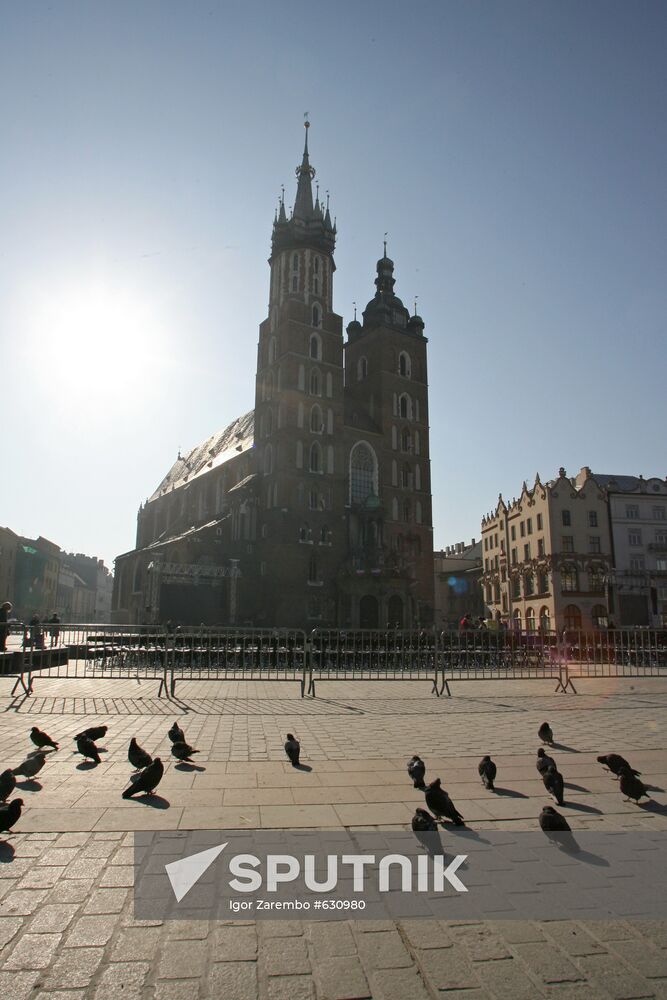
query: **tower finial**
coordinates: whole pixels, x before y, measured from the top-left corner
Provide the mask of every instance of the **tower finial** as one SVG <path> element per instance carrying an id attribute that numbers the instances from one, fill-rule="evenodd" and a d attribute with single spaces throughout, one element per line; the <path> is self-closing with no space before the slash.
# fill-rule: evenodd
<path id="1" fill-rule="evenodd" d="M 415 295 L 414 300 L 414 314 L 416 317 L 417 313 L 417 305 L 418 295 Z"/>
<path id="2" fill-rule="evenodd" d="M 356 322 L 357 316 L 357 306 L 356 301 L 353 302 L 354 312 L 354 319 Z"/>
<path id="3" fill-rule="evenodd" d="M 308 152 L 308 129 L 310 128 L 309 113 L 307 110 L 304 114 L 305 141 L 304 152 L 306 155 Z"/>
<path id="4" fill-rule="evenodd" d="M 388 232 L 385 232 L 384 235 L 384 242 L 383 240 L 384 246 L 384 253 L 383 255 L 386 259 L 387 255 L 387 242 Z"/>

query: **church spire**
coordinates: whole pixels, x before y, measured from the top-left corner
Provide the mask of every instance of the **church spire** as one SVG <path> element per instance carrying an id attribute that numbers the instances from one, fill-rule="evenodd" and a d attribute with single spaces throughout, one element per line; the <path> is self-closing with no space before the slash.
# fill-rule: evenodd
<path id="1" fill-rule="evenodd" d="M 296 168 L 296 175 L 298 179 L 297 193 L 293 213 L 293 218 L 307 220 L 313 216 L 312 180 L 316 172 L 309 162 L 308 143 L 308 131 L 310 123 L 306 117 L 304 125 L 306 131 L 303 155 L 301 165 Z"/>

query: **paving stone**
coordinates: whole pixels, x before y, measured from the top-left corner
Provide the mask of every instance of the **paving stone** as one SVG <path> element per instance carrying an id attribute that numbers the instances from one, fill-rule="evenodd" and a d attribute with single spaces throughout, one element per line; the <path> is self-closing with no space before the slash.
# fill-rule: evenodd
<path id="1" fill-rule="evenodd" d="M 184 979 L 176 981 L 162 980 L 156 983 L 154 989 L 153 1000 L 196 1000 L 200 995 L 201 980 L 197 979 Z M 214 1000 L 213 996 L 209 1000 Z M 231 1000 L 231 994 L 228 999 Z"/>
<path id="2" fill-rule="evenodd" d="M 117 889 L 99 889 L 93 892 L 91 896 L 87 899 L 83 912 L 87 914 L 112 914 L 121 912 L 129 895 L 130 890 L 126 888 L 121 888 Z"/>
<path id="3" fill-rule="evenodd" d="M 473 962 L 498 961 L 512 957 L 505 943 L 484 924 L 478 924 L 465 927 L 460 926 L 452 929 L 452 936 L 457 944 L 463 944 Z"/>
<path id="4" fill-rule="evenodd" d="M 0 972 L 0 996 L 5 1000 L 26 1000 L 33 990 L 34 986 L 40 975 L 39 971 L 31 971 L 19 972 L 13 971 L 11 972 Z"/>
<path id="5" fill-rule="evenodd" d="M 207 938 L 210 932 L 210 921 L 198 919 L 196 920 L 170 920 L 166 922 L 166 932 L 168 938 L 180 940 L 203 940 Z"/>
<path id="6" fill-rule="evenodd" d="M 66 866 L 73 862 L 79 853 L 79 847 L 70 848 L 66 848 L 58 846 L 50 849 L 40 856 L 37 862 L 38 866 Z"/>
<path id="7" fill-rule="evenodd" d="M 99 888 L 128 887 L 134 886 L 134 868 L 129 866 L 119 866 L 117 867 L 110 867 L 106 868 L 100 880 L 99 884 Z"/>
<path id="8" fill-rule="evenodd" d="M 130 962 L 154 959 L 160 940 L 160 929 L 152 927 L 123 928 L 112 949 L 111 956 L 112 961 L 119 962 Z"/>
<path id="9" fill-rule="evenodd" d="M 42 969 L 48 967 L 59 945 L 62 935 L 58 933 L 47 933 L 39 934 L 25 933 L 18 941 L 9 956 L 3 964 L 3 970 L 19 970 Z"/>
<path id="10" fill-rule="evenodd" d="M 62 932 L 68 927 L 78 908 L 78 904 L 44 904 L 37 911 L 30 922 L 28 930 L 32 933 Z"/>
<path id="11" fill-rule="evenodd" d="M 612 952 L 621 958 L 637 971 L 649 979 L 660 978 L 667 978 L 667 955 L 648 942 L 639 940 L 617 941 Z"/>
<path id="12" fill-rule="evenodd" d="M 601 988 L 614 1000 L 637 1000 L 655 996 L 655 984 L 627 968 L 621 960 L 612 955 L 592 955 L 579 957 L 578 963 L 586 976 L 596 986 Z"/>
<path id="13" fill-rule="evenodd" d="M 195 941 L 170 941 L 164 945 L 157 973 L 157 978 L 176 979 L 194 975 L 202 976 L 204 972 L 206 963 L 206 951 L 205 942 Z"/>
<path id="14" fill-rule="evenodd" d="M 412 959 L 396 929 L 361 935 L 358 939 L 359 953 L 364 965 L 368 969 L 398 968 L 412 965 Z"/>
<path id="15" fill-rule="evenodd" d="M 303 937 L 277 938 L 266 939 L 261 945 L 261 953 L 266 973 L 270 976 L 310 973 L 311 969 L 308 957 L 306 941 Z"/>
<path id="16" fill-rule="evenodd" d="M 479 987 L 479 977 L 463 947 L 459 946 L 438 950 L 428 950 L 417 953 L 418 962 L 425 980 L 437 990 L 470 989 Z M 493 963 L 494 967 L 499 963 Z"/>
<path id="17" fill-rule="evenodd" d="M 371 996 L 370 989 L 361 964 L 358 958 L 349 956 L 320 959 L 315 966 L 315 978 L 319 986 L 319 992 L 328 1000 L 348 1000 L 353 997 L 357 1000 Z"/>
<path id="18" fill-rule="evenodd" d="M 389 970 L 377 970 L 370 973 L 369 979 L 373 1000 L 425 1000 L 431 1000 L 431 996 L 425 987 L 424 982 L 415 968 L 400 968 Z"/>
<path id="19" fill-rule="evenodd" d="M 143 991 L 143 985 L 150 968 L 149 963 L 113 963 L 105 968 L 100 978 L 95 994 L 95 1000 L 110 1000 L 121 997 L 125 1000 L 141 1000 Z"/>
<path id="20" fill-rule="evenodd" d="M 0 949 L 5 947 L 19 931 L 24 923 L 19 916 L 15 917 L 0 917 Z"/>
<path id="21" fill-rule="evenodd" d="M 68 879 L 97 879 L 105 868 L 106 862 L 104 858 L 81 857 L 66 866 L 65 877 Z"/>
<path id="22" fill-rule="evenodd" d="M 257 956 L 257 933 L 254 927 L 249 926 L 239 927 L 226 926 L 217 929 L 214 936 L 213 953 L 217 961 L 254 961 Z"/>
<path id="23" fill-rule="evenodd" d="M 33 913 L 47 896 L 46 890 L 31 890 L 17 889 L 5 897 L 2 904 L 2 909 L 3 915 L 25 916 Z"/>
<path id="24" fill-rule="evenodd" d="M 25 890 L 29 889 L 52 888 L 65 871 L 65 867 L 42 867 L 34 866 L 20 879 L 19 888 Z"/>
<path id="25" fill-rule="evenodd" d="M 606 953 L 608 949 L 599 944 L 581 925 L 570 922 L 554 922 L 543 923 L 542 927 L 545 933 L 558 947 L 571 956 L 579 956 Z"/>
<path id="26" fill-rule="evenodd" d="M 87 988 L 97 969 L 103 960 L 104 948 L 76 948 L 64 950 L 57 959 L 45 977 L 44 986 L 48 989 Z"/>
<path id="27" fill-rule="evenodd" d="M 81 916 L 76 922 L 68 934 L 65 943 L 65 947 L 70 948 L 94 946 L 105 946 L 110 939 L 114 931 L 115 921 L 113 916 Z"/>
<path id="28" fill-rule="evenodd" d="M 537 942 L 545 941 L 545 937 L 538 923 L 518 920 L 506 920 L 504 921 L 493 921 L 489 922 L 488 926 L 495 931 L 502 940 L 509 944 L 513 944 Z"/>
<path id="29" fill-rule="evenodd" d="M 58 904 L 65 903 L 80 903 L 89 898 L 93 888 L 93 879 L 65 880 L 60 881 L 48 895 L 49 902 Z"/>
<path id="30" fill-rule="evenodd" d="M 399 926 L 412 947 L 420 949 L 445 948 L 454 944 L 448 927 L 441 921 L 425 919 L 419 920 L 403 920 Z"/>
<path id="31" fill-rule="evenodd" d="M 312 977 L 308 975 L 291 975 L 270 978 L 267 987 L 267 1000 L 315 1000 L 315 985 Z"/>
<path id="32" fill-rule="evenodd" d="M 85 994 L 83 990 L 63 990 L 65 991 L 45 992 L 40 992 L 33 997 L 33 1000 L 86 1000 Z"/>
<path id="33" fill-rule="evenodd" d="M 529 967 L 538 980 L 548 984 L 552 984 L 564 982 L 575 982 L 585 978 L 579 970 L 566 956 L 563 952 L 553 945 L 542 946 L 544 945 L 526 943 L 515 945 L 515 952 Z"/>
<path id="34" fill-rule="evenodd" d="M 257 929 L 258 933 L 262 939 L 276 937 L 281 937 L 302 936 L 304 932 L 304 926 L 300 921 L 282 920 L 262 920 L 257 923 Z"/>
<path id="35" fill-rule="evenodd" d="M 228 962 L 216 963 L 210 967 L 205 985 L 203 989 L 203 995 L 211 1000 L 225 997 L 234 998 L 234 1000 L 257 1000 L 257 968 L 255 962 Z"/>
<path id="36" fill-rule="evenodd" d="M 317 960 L 349 955 L 356 955 L 357 947 L 350 926 L 343 922 L 327 922 L 313 921 L 308 930 L 308 936 L 313 945 Z"/>

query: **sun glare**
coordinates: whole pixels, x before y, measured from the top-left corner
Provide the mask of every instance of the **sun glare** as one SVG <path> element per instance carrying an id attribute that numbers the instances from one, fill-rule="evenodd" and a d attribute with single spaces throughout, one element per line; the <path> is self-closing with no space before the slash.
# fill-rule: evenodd
<path id="1" fill-rule="evenodd" d="M 136 295 L 101 282 L 94 282 L 78 287 L 74 285 L 34 296 L 26 304 L 24 349 L 28 351 L 33 370 L 51 385 L 86 396 L 113 398 L 119 394 L 126 394 L 152 378 L 161 366 L 160 324 L 151 305 Z"/>

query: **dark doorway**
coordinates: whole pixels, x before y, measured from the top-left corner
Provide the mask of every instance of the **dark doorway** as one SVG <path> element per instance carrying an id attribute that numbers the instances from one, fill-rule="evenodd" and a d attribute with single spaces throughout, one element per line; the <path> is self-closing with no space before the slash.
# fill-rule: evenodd
<path id="1" fill-rule="evenodd" d="M 225 607 L 226 590 L 221 586 L 182 584 L 162 584 L 160 592 L 160 617 L 162 622 L 169 620 L 182 625 L 218 625 L 226 623 L 228 617 Z"/>
<path id="2" fill-rule="evenodd" d="M 379 622 L 378 605 L 377 599 L 371 595 L 366 595 L 361 598 L 359 607 L 360 623 L 360 628 L 365 629 L 377 629 Z"/>
<path id="3" fill-rule="evenodd" d="M 388 624 L 392 627 L 396 627 L 400 629 L 404 628 L 403 613 L 403 602 L 401 597 L 397 595 L 393 595 L 389 600 L 388 605 Z"/>

